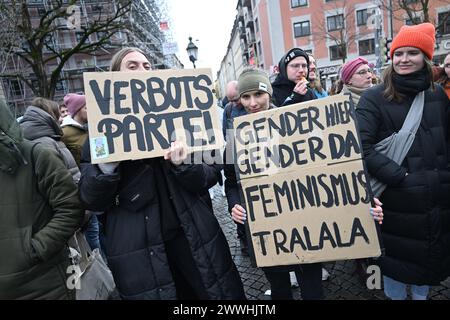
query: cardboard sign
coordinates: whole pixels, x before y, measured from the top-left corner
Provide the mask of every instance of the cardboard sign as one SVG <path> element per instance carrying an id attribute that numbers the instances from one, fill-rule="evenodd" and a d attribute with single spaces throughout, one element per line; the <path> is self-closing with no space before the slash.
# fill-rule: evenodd
<path id="1" fill-rule="evenodd" d="M 370 197 L 367 188 L 367 181 L 361 158 L 362 151 L 355 124 L 353 107 L 350 103 L 348 96 L 340 95 L 332 97 L 274 109 L 245 116 L 234 118 L 236 154 L 235 166 L 246 204 L 248 228 L 257 266 L 261 267 L 330 261 L 380 256 L 381 253 L 375 223 L 369 212 L 370 206 Z"/>
<path id="2" fill-rule="evenodd" d="M 169 148 L 172 141 L 181 140 L 185 141 L 190 152 L 215 149 L 220 149 L 224 143 L 217 112 L 215 97 L 212 91 L 212 78 L 210 69 L 198 69 L 194 70 L 166 70 L 143 72 L 124 72 L 84 73 L 84 81 L 86 93 L 89 133 L 92 163 L 100 163 L 125 160 L 131 160 L 163 156 L 164 150 Z"/>

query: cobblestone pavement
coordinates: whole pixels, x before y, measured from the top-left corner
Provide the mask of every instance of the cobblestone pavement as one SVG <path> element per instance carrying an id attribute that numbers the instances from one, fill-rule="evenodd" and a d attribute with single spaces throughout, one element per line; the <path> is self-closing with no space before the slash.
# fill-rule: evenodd
<path id="1" fill-rule="evenodd" d="M 236 228 L 227 210 L 227 206 L 226 197 L 222 196 L 221 188 L 217 185 L 213 188 L 214 192 L 213 206 L 215 214 L 227 238 L 234 261 L 240 273 L 244 286 L 247 298 L 251 300 L 267 300 L 271 297 L 264 295 L 265 291 L 270 289 L 269 284 L 261 270 L 251 266 L 250 258 L 242 254 L 240 250 L 239 241 L 236 236 Z M 323 282 L 325 299 L 332 300 L 385 300 L 386 298 L 382 290 L 369 290 L 360 282 L 359 278 L 355 272 L 355 265 L 354 261 L 340 261 L 332 263 L 324 263 L 323 266 L 329 271 L 330 275 L 329 279 Z M 430 299 L 435 300 L 450 300 L 450 277 L 439 286 L 433 287 L 430 295 Z M 293 288 L 294 299 L 301 299 L 300 290 Z"/>

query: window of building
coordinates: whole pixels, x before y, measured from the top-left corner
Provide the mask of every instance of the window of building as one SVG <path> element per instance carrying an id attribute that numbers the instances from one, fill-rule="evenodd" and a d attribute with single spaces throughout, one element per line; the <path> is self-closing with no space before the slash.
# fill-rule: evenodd
<path id="1" fill-rule="evenodd" d="M 100 5 L 92 5 L 92 12 L 98 12 L 102 11 L 102 6 Z"/>
<path id="2" fill-rule="evenodd" d="M 308 5 L 308 1 L 306 0 L 291 0 L 291 8 L 301 7 L 302 6 L 306 6 Z"/>
<path id="3" fill-rule="evenodd" d="M 332 31 L 339 30 L 343 28 L 344 28 L 344 19 L 343 14 L 338 14 L 340 15 L 331 16 L 327 17 L 327 21 L 328 31 Z"/>
<path id="4" fill-rule="evenodd" d="M 413 25 L 420 24 L 422 21 L 421 17 L 415 17 L 412 19 L 406 19 L 405 24 L 408 25 Z"/>
<path id="5" fill-rule="evenodd" d="M 365 25 L 367 24 L 368 14 L 368 13 L 367 9 L 362 9 L 364 10 L 360 10 L 356 11 L 357 19 L 357 24 L 358 26 Z"/>
<path id="6" fill-rule="evenodd" d="M 438 16 L 438 23 L 439 31 L 440 35 L 450 34 L 450 19 L 449 14 L 450 16 L 450 11 L 446 11 L 448 12 L 439 13 Z"/>
<path id="7" fill-rule="evenodd" d="M 298 37 L 307 36 L 311 34 L 310 27 L 310 22 L 308 21 L 302 21 L 304 22 L 300 22 L 294 23 L 294 33 L 295 37 Z"/>
<path id="8" fill-rule="evenodd" d="M 339 60 L 343 58 L 344 57 L 344 53 L 341 47 L 342 46 L 334 45 L 336 46 L 331 46 L 329 47 L 330 53 L 330 60 Z"/>
<path id="9" fill-rule="evenodd" d="M 79 42 L 80 42 L 83 36 L 84 36 L 84 32 L 76 32 L 76 41 Z M 85 43 L 89 43 L 90 41 L 89 42 L 89 37 L 87 38 Z"/>
<path id="10" fill-rule="evenodd" d="M 56 84 L 55 89 L 58 91 L 62 91 L 64 90 L 64 86 L 63 81 L 58 81 Z"/>
<path id="11" fill-rule="evenodd" d="M 255 18 L 255 31 L 258 32 L 259 32 L 259 22 L 258 18 Z"/>
<path id="12" fill-rule="evenodd" d="M 9 84 L 10 92 L 12 96 L 19 96 L 23 95 L 23 92 L 22 87 L 20 81 L 16 80 L 9 80 Z"/>
<path id="13" fill-rule="evenodd" d="M 98 31 L 97 34 L 97 41 L 99 41 L 106 37 L 109 34 L 106 32 L 102 31 Z M 111 44 L 111 38 L 110 38 L 104 42 L 107 44 Z"/>
<path id="14" fill-rule="evenodd" d="M 373 39 L 369 39 L 367 40 L 363 40 L 359 41 L 359 55 L 367 55 L 374 54 L 375 52 L 375 40 Z"/>
<path id="15" fill-rule="evenodd" d="M 44 6 L 39 6 L 37 9 L 39 15 L 41 16 L 45 14 L 46 12 L 46 10 Z"/>

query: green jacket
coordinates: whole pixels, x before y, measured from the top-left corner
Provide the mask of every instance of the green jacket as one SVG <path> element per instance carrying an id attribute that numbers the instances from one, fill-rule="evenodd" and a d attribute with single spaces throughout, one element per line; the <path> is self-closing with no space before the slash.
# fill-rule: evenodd
<path id="1" fill-rule="evenodd" d="M 68 261 L 67 242 L 81 224 L 84 212 L 78 199 L 77 188 L 70 174 L 59 155 L 55 151 L 38 144 L 23 140 L 20 128 L 4 103 L 0 100 L 0 263 L 0 299 L 69 299 L 75 296 L 66 284 Z"/>

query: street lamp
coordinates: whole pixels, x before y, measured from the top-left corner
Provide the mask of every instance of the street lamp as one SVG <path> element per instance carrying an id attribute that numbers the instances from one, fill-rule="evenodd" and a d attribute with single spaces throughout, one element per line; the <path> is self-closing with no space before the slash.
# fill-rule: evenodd
<path id="1" fill-rule="evenodd" d="M 196 68 L 195 63 L 196 60 L 197 62 L 198 52 L 198 48 L 192 41 L 192 37 L 189 37 L 189 43 L 186 49 L 190 60 L 193 63 L 194 69 Z"/>

